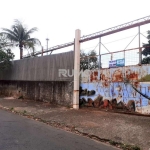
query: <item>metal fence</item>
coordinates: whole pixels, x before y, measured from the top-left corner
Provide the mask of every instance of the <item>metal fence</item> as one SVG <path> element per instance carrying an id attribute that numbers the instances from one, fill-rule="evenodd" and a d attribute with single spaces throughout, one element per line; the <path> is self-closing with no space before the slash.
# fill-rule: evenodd
<path id="1" fill-rule="evenodd" d="M 83 67 L 83 62 L 85 63 L 84 67 L 87 66 L 89 67 L 83 69 L 89 69 L 86 76 L 81 76 L 80 83 L 80 102 L 84 101 L 88 102 L 88 106 L 93 106 L 89 103 L 95 104 L 94 107 L 102 107 L 105 105 L 99 105 L 101 104 L 96 101 L 100 101 L 100 97 L 104 98 L 102 100 L 111 102 L 113 105 L 113 100 L 117 101 L 116 102 L 114 110 L 118 107 L 118 108 L 122 108 L 119 106 L 127 106 L 127 108 L 133 107 L 134 111 L 145 114 L 150 114 L 150 98 L 149 100 L 150 94 L 150 64 L 147 64 L 139 65 L 141 58 L 142 58 L 139 52 L 139 49 L 132 49 L 128 50 L 110 53 L 92 56 L 82 57 L 81 60 L 82 64 L 81 64 Z M 109 61 L 114 60 L 121 59 L 125 58 L 125 65 L 122 67 L 115 67 L 113 68 L 109 67 Z"/>
<path id="2" fill-rule="evenodd" d="M 104 68 L 109 68 L 109 61 L 121 59 L 124 59 L 125 61 L 125 62 L 124 66 L 128 66 L 137 65 L 141 64 L 142 58 L 145 56 L 142 56 L 141 51 L 140 53 L 139 48 L 133 48 L 135 49 L 131 49 L 119 51 L 108 53 L 92 56 L 87 56 L 83 57 L 81 56 L 80 60 L 82 61 L 80 61 L 83 65 L 84 61 L 86 63 L 88 67 L 85 69 L 91 69 L 89 70 L 93 69 Z"/>
<path id="3" fill-rule="evenodd" d="M 140 64 L 141 63 L 140 60 L 141 57 L 140 56 L 139 49 L 129 49 L 131 50 L 127 50 L 115 52 L 105 54 L 101 54 L 101 67 L 104 68 L 109 68 L 109 61 L 114 60 L 121 59 L 125 59 L 125 66 L 136 65 Z"/>

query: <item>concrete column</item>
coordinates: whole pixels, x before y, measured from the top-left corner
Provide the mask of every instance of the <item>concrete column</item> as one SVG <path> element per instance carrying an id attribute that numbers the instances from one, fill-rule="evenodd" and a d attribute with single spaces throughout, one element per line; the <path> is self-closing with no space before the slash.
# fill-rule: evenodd
<path id="1" fill-rule="evenodd" d="M 78 28 L 75 32 L 75 42 L 74 57 L 75 55 L 74 60 L 74 73 L 75 71 L 74 78 L 74 86 L 73 101 L 73 108 L 75 109 L 79 109 L 79 83 L 80 85 L 79 81 L 80 83 L 79 78 L 80 78 L 78 74 L 80 71 L 80 44 L 79 39 L 80 41 L 81 32 Z"/>

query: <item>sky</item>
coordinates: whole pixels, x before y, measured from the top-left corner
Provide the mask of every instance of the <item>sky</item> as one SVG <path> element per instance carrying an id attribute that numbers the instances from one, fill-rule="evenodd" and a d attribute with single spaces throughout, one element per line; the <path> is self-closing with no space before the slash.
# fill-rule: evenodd
<path id="1" fill-rule="evenodd" d="M 139 1 L 135 0 L 12 0 L 0 0 L 1 7 L 0 10 L 0 16 L 1 20 L 0 23 L 0 28 L 10 28 L 14 21 L 14 19 L 18 19 L 22 21 L 29 29 L 33 27 L 37 27 L 39 31 L 31 36 L 38 38 L 41 42 L 43 47 L 46 48 L 46 38 L 49 38 L 49 47 L 55 46 L 63 43 L 72 42 L 75 36 L 75 30 L 80 28 L 81 32 L 81 36 L 86 35 L 106 29 L 115 26 L 150 15 L 149 7 L 150 5 L 150 1 L 148 0 Z M 107 36 L 101 38 L 102 42 L 111 52 L 116 51 L 123 50 L 129 44 L 132 39 L 138 32 L 138 28 L 135 28 Z M 95 48 L 97 44 L 99 39 L 94 40 L 90 41 L 81 44 L 81 49 L 87 52 Z M 150 29 L 150 24 L 141 26 L 141 31 L 146 37 L 146 31 Z M 131 44 L 128 48 L 138 47 L 138 36 Z M 14 47 L 13 51 L 15 54 L 15 59 L 19 59 L 19 49 Z M 61 49 L 53 53 L 64 52 L 69 50 L 73 50 L 73 47 L 68 47 L 70 48 Z M 145 37 L 141 36 L 141 44 L 148 41 Z M 103 47 L 101 47 L 101 53 L 107 53 L 107 50 Z M 37 51 L 41 50 L 41 47 L 39 47 L 35 50 Z M 24 54 L 28 54 L 26 50 L 24 50 Z M 98 52 L 98 46 L 95 50 Z M 112 42 L 116 40 L 118 42 Z"/>

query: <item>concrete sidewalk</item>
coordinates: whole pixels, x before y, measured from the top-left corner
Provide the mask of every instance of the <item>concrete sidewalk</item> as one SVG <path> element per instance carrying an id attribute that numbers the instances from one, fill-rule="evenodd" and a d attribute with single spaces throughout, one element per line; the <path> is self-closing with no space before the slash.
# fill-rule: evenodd
<path id="1" fill-rule="evenodd" d="M 13 112 L 22 114 L 40 121 L 44 122 L 53 126 L 77 133 L 95 139 L 109 143 L 118 147 L 121 147 L 127 150 L 138 150 L 138 148 L 130 146 L 128 149 L 128 145 L 122 145 L 124 144 L 135 145 L 139 147 L 144 150 L 149 150 L 150 146 L 150 117 L 136 116 L 129 115 L 123 114 L 100 111 L 96 109 L 87 108 L 83 108 L 77 111 L 69 108 L 58 106 L 52 105 L 48 103 L 37 102 L 33 101 L 16 99 L 10 98 L 0 98 L 0 107 L 4 109 L 10 110 Z"/>

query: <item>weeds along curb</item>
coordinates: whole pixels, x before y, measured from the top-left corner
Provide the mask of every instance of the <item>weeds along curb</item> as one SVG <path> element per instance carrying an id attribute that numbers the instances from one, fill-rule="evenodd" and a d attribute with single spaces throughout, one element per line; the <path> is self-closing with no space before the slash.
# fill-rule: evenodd
<path id="1" fill-rule="evenodd" d="M 94 140 L 106 143 L 121 149 L 126 150 L 140 150 L 142 149 L 137 146 L 124 144 L 122 143 L 113 141 L 109 139 L 104 139 L 97 136 L 82 132 L 78 130 L 73 126 L 69 126 L 64 124 L 65 123 L 61 123 L 54 121 L 47 121 L 43 119 L 42 119 L 30 114 L 25 110 L 22 112 L 20 112 L 13 109 L 15 108 L 9 108 L 0 106 L 1 109 L 14 113 L 19 115 L 24 116 L 28 118 L 33 119 L 37 121 L 41 122 L 56 128 L 63 129 L 70 132 L 86 137 L 90 138 Z"/>

